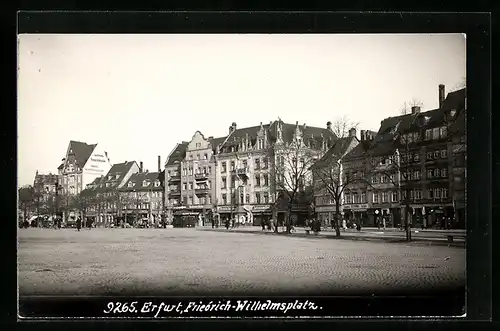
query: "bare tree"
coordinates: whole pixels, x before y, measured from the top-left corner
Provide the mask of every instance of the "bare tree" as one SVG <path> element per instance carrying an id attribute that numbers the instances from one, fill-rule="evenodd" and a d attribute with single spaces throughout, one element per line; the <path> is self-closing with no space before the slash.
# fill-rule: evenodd
<path id="1" fill-rule="evenodd" d="M 412 107 L 418 107 L 422 108 L 424 105 L 422 101 L 418 99 L 414 98 L 413 99 L 409 101 L 405 101 L 402 105 L 400 109 L 400 113 L 403 115 L 410 114 L 412 113 Z"/>
<path id="2" fill-rule="evenodd" d="M 86 218 L 87 213 L 92 203 L 94 195 L 95 195 L 93 190 L 87 188 L 83 190 L 79 193 L 79 194 L 73 197 L 72 196 L 71 207 L 81 212 L 82 216 L 82 220 L 85 220 Z"/>
<path id="3" fill-rule="evenodd" d="M 354 184 L 369 183 L 368 179 L 369 175 L 366 171 L 367 168 L 364 162 L 370 162 L 366 156 L 361 158 L 361 164 L 355 167 L 351 166 L 349 171 L 344 171 L 343 157 L 355 146 L 346 146 L 349 142 L 345 139 L 339 139 L 333 147 L 333 152 L 328 153 L 312 166 L 315 182 L 315 187 L 317 191 L 328 196 L 335 205 L 335 215 L 332 221 L 332 225 L 336 232 L 336 236 L 340 236 L 340 214 L 344 190 Z M 365 154 L 368 148 L 362 141 L 361 144 Z"/>
<path id="4" fill-rule="evenodd" d="M 359 127 L 360 123 L 352 120 L 346 115 L 339 117 L 332 123 L 332 130 L 337 137 L 338 138 L 343 138 L 348 136 L 350 130 L 353 128 L 357 129 Z"/>
<path id="5" fill-rule="evenodd" d="M 25 186 L 18 189 L 18 197 L 19 207 L 23 212 L 23 217 L 24 221 L 27 221 L 28 210 L 32 207 L 35 200 L 35 194 L 34 190 L 32 186 Z"/>
<path id="6" fill-rule="evenodd" d="M 274 173 L 273 177 L 276 195 L 275 204 L 282 200 L 286 202 L 287 206 L 287 214 L 285 218 L 286 230 L 289 234 L 292 226 L 291 221 L 292 208 L 298 203 L 298 199 L 301 194 L 311 182 L 311 167 L 317 159 L 317 153 L 304 146 L 300 140 L 295 139 L 292 143 L 286 146 L 279 147 L 275 150 Z M 279 232 L 277 226 L 275 226 L 275 232 Z"/>
<path id="7" fill-rule="evenodd" d="M 450 91 L 451 92 L 456 91 L 461 89 L 466 88 L 466 76 L 462 77 L 460 81 L 454 86 L 453 87 Z"/>

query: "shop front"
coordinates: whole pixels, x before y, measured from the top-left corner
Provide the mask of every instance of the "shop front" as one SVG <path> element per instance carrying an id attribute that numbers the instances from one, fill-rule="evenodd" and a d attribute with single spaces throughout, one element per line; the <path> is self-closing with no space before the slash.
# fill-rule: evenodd
<path id="1" fill-rule="evenodd" d="M 349 205 L 345 205 L 343 209 L 345 219 L 348 224 L 353 223 L 359 224 L 363 227 L 364 226 L 369 226 L 369 219 L 368 208 L 368 204 L 351 204 Z"/>
<path id="2" fill-rule="evenodd" d="M 264 222 L 264 224 L 268 224 L 268 223 L 272 217 L 272 213 L 271 206 L 269 205 L 254 205 L 252 208 L 253 219 L 252 224 L 254 226 L 261 226 Z"/>

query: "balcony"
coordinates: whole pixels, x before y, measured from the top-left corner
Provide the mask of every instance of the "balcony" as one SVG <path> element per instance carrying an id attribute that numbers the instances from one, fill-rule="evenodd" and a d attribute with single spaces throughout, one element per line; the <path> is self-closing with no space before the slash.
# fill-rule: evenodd
<path id="1" fill-rule="evenodd" d="M 195 190 L 195 194 L 198 195 L 205 195 L 209 193 L 210 189 L 206 187 L 204 188 L 196 188 Z"/>
<path id="2" fill-rule="evenodd" d="M 238 168 L 231 171 L 232 173 L 232 174 L 240 176 L 244 178 L 249 178 L 249 171 L 248 167 L 244 167 L 242 168 Z"/>
<path id="3" fill-rule="evenodd" d="M 198 180 L 204 180 L 208 179 L 209 175 L 208 173 L 196 173 L 195 175 L 195 179 Z"/>
<path id="4" fill-rule="evenodd" d="M 176 175 L 171 175 L 168 180 L 170 182 L 177 182 L 181 180 L 181 175 L 179 174 L 174 174 Z"/>

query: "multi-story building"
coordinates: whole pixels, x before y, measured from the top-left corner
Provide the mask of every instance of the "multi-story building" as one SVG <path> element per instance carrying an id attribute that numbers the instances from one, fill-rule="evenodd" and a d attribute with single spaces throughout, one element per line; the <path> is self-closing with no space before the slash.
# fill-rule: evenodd
<path id="1" fill-rule="evenodd" d="M 296 142 L 306 150 L 315 151 L 318 158 L 332 145 L 336 138 L 329 121 L 327 128 L 308 127 L 288 124 L 278 120 L 268 124 L 238 129 L 236 123 L 232 123 L 226 136 L 215 138 L 211 137 L 205 138 L 200 132 L 196 132 L 191 141 L 178 144 L 169 157 L 166 164 L 166 203 L 168 214 L 175 216 L 175 214 L 193 216 L 200 215 L 202 220 L 209 213 L 220 219 L 235 217 L 241 222 L 259 224 L 264 220 L 271 218 L 274 210 L 276 218 L 283 219 L 286 211 L 283 206 L 277 204 L 279 190 L 274 183 L 276 160 Z M 294 213 L 307 212 L 307 207 L 295 205 Z"/>
<path id="2" fill-rule="evenodd" d="M 119 190 L 126 184 L 133 174 L 139 172 L 139 167 L 135 161 L 126 161 L 122 163 L 114 164 L 105 176 L 99 177 L 87 186 L 88 189 L 92 191 L 94 199 L 85 215 L 87 219 L 91 219 L 97 226 L 108 225 L 114 223 L 118 216 L 122 216 L 122 213 L 124 202 Z"/>
<path id="3" fill-rule="evenodd" d="M 106 152 L 96 144 L 90 145 L 82 142 L 74 141 L 70 141 L 63 161 L 58 168 L 59 182 L 63 195 L 76 195 L 86 187 L 86 185 L 94 181 L 97 177 L 104 176 L 111 169 L 111 163 Z"/>
<path id="4" fill-rule="evenodd" d="M 45 175 L 46 174 L 39 174 L 37 169 L 34 181 L 33 188 L 34 195 L 35 199 L 34 204 L 35 210 L 37 215 L 41 214 L 52 213 L 56 213 L 56 190 L 58 186 L 58 175 L 50 173 Z"/>
<path id="5" fill-rule="evenodd" d="M 339 212 L 342 212 L 342 206 L 347 207 L 342 202 L 345 188 L 350 182 L 345 178 L 344 165 L 344 157 L 357 146 L 360 142 L 356 135 L 356 128 L 351 128 L 347 137 L 340 138 L 335 141 L 333 145 L 325 154 L 324 156 L 313 165 L 313 174 L 315 186 L 314 197 L 315 195 L 314 206 L 314 210 L 318 219 L 324 224 L 331 223 L 327 221 L 333 221 L 337 210 L 337 201 L 339 205 Z"/>
<path id="6" fill-rule="evenodd" d="M 451 160 L 453 141 L 457 136 L 451 129 L 456 126 L 461 127 L 464 118 L 461 114 L 465 106 L 465 89 L 450 93 L 445 100 L 444 85 L 439 85 L 439 100 L 440 108 L 423 112 L 417 107 L 412 107 L 412 113 L 384 119 L 375 138 L 369 145 L 369 150 L 364 155 L 370 159 L 370 183 L 366 188 L 367 214 L 357 220 L 365 221 L 363 225 L 374 225 L 383 216 L 394 225 L 402 224 L 406 212 L 408 212 L 410 222 L 415 226 L 447 226 L 448 218 L 453 219 L 455 212 L 453 207 L 455 191 L 451 177 L 453 166 Z M 351 200 L 346 191 L 346 203 Z M 464 166 L 458 166 L 459 170 L 463 172 Z M 355 148 L 351 153 L 360 153 Z M 345 158 L 350 160 L 351 154 Z"/>
<path id="7" fill-rule="evenodd" d="M 163 208 L 163 189 L 159 176 L 161 172 L 155 172 L 143 171 L 142 162 L 138 173 L 132 174 L 126 183 L 118 190 L 120 194 L 122 203 L 123 214 L 127 223 L 136 225 L 138 221 L 145 222 L 150 226 L 154 225 L 158 226 L 162 220 Z"/>

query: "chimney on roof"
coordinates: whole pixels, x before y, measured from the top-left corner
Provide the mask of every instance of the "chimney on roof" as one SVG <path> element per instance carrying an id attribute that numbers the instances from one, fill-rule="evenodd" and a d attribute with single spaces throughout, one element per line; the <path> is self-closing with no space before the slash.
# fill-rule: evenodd
<path id="1" fill-rule="evenodd" d="M 158 172 L 161 172 L 161 157 L 162 156 L 158 155 Z"/>
<path id="2" fill-rule="evenodd" d="M 420 113 L 420 106 L 412 106 L 411 109 L 412 114 L 414 115 Z"/>
<path id="3" fill-rule="evenodd" d="M 144 172 L 143 171 L 143 163 L 144 162 L 140 161 L 139 170 L 140 173 Z"/>
<path id="4" fill-rule="evenodd" d="M 366 131 L 364 130 L 360 130 L 361 141 L 365 141 L 366 139 Z"/>
<path id="5" fill-rule="evenodd" d="M 439 87 L 439 108 L 442 108 L 445 98 L 445 86 L 444 84 L 440 84 Z"/>
<path id="6" fill-rule="evenodd" d="M 215 138 L 212 136 L 210 136 L 209 135 L 208 140 L 212 140 Z"/>
<path id="7" fill-rule="evenodd" d="M 349 131 L 349 137 L 356 137 L 356 128 L 351 128 Z"/>
<path id="8" fill-rule="evenodd" d="M 327 125 L 327 129 L 331 131 L 333 129 L 331 128 L 332 122 L 330 121 L 328 121 L 326 125 Z"/>

